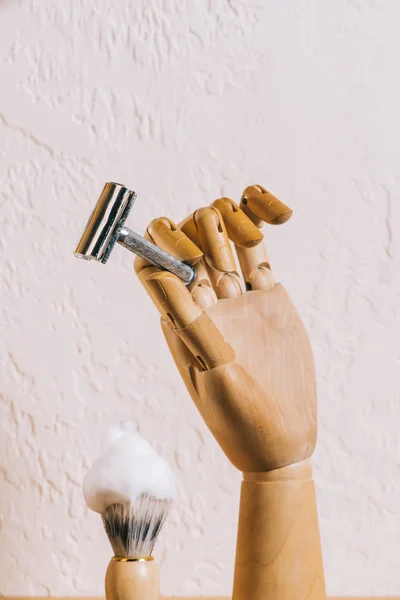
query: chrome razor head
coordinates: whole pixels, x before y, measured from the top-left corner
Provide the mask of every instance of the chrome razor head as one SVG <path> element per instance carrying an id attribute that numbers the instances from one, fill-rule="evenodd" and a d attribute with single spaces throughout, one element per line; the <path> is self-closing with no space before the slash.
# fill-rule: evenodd
<path id="1" fill-rule="evenodd" d="M 109 257 L 114 246 L 118 239 L 119 230 L 122 228 L 136 199 L 136 193 L 117 183 L 109 182 L 105 185 L 97 203 L 89 219 L 75 251 L 75 256 L 87 260 L 95 260 L 105 264 Z"/>
<path id="2" fill-rule="evenodd" d="M 75 256 L 87 260 L 95 260 L 104 264 L 106 263 L 114 247 L 116 242 L 142 258 L 151 264 L 161 269 L 170 271 L 180 278 L 186 285 L 191 284 L 196 275 L 195 271 L 192 267 L 181 261 L 125 226 L 125 222 L 137 196 L 135 192 L 118 183 L 109 182 L 105 185 L 93 212 L 90 217 L 75 251 Z"/>

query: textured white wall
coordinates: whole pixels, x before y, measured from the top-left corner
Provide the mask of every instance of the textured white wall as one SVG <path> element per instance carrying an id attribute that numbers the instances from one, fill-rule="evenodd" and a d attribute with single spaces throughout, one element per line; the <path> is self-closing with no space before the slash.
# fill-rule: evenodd
<path id="1" fill-rule="evenodd" d="M 276 275 L 286 284 L 310 332 L 317 361 L 320 409 L 320 435 L 315 467 L 328 590 L 332 594 L 400 593 L 400 507 L 399 420 L 400 179 L 399 118 L 400 94 L 398 72 L 400 3 L 396 0 L 288 0 L 110 1 L 0 0 L 0 155 L 3 372 L 2 376 L 0 498 L 1 524 L 0 593 L 9 594 L 101 595 L 104 572 L 110 551 L 98 517 L 85 511 L 80 488 L 83 475 L 99 449 L 107 424 L 133 415 L 140 423 L 140 429 L 174 465 L 180 477 L 180 496 L 157 552 L 163 567 L 163 594 L 230 594 L 240 477 L 227 462 L 199 418 L 175 370 L 159 329 L 157 314 L 134 276 L 129 255 L 118 247 L 106 267 L 73 259 L 72 251 L 104 180 L 122 181 L 141 193 L 129 223 L 141 232 L 150 219 L 165 214 L 176 220 L 223 194 L 237 199 L 246 184 L 261 182 L 294 208 L 295 214 L 288 226 L 267 229 L 266 238 Z"/>

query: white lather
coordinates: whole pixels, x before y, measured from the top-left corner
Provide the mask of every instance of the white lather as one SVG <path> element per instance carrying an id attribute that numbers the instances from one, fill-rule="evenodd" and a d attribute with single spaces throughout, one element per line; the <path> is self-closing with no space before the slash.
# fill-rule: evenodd
<path id="1" fill-rule="evenodd" d="M 109 434 L 105 451 L 94 463 L 86 475 L 83 482 L 83 492 L 86 503 L 91 510 L 101 513 L 112 504 L 119 503 L 125 504 L 132 503 L 142 494 L 146 493 L 157 499 L 173 500 L 176 495 L 176 483 L 174 474 L 166 461 L 160 457 L 147 441 L 136 432 L 136 422 L 130 420 L 113 427 Z"/>

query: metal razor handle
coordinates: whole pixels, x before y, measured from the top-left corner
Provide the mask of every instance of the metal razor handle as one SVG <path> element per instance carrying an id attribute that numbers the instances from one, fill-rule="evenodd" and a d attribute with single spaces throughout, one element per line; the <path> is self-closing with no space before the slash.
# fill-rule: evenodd
<path id="1" fill-rule="evenodd" d="M 122 227 L 119 231 L 117 241 L 118 243 L 155 266 L 173 273 L 177 276 L 187 285 L 193 282 L 196 274 L 194 269 L 190 266 L 174 257 L 151 242 L 147 240 L 135 232 L 126 227 Z"/>
<path id="2" fill-rule="evenodd" d="M 106 263 L 116 242 L 118 243 L 158 268 L 172 272 L 188 286 L 195 278 L 196 274 L 195 269 L 171 255 L 135 232 L 124 226 L 127 217 L 136 199 L 136 193 L 117 183 L 107 182 L 94 209 L 89 219 L 82 236 L 75 251 L 77 257 L 87 260 L 95 260 L 104 264 Z"/>

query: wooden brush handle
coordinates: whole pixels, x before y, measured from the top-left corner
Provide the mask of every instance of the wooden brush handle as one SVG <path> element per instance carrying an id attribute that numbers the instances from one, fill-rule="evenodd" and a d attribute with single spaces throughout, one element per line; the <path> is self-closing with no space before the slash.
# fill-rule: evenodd
<path id="1" fill-rule="evenodd" d="M 311 465 L 309 460 L 264 473 L 245 474 L 241 492 L 239 523 L 236 558 L 233 600 L 325 600 L 326 596 L 314 486 L 311 476 Z"/>
<path id="2" fill-rule="evenodd" d="M 157 563 L 154 561 L 123 562 L 111 560 L 107 569 L 105 581 L 105 592 L 107 600 L 159 600 L 159 571 Z"/>

